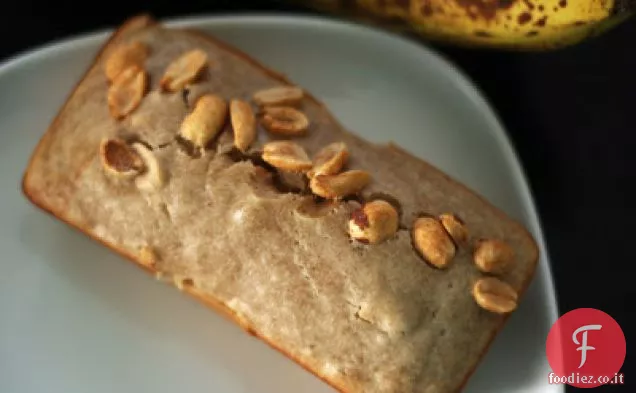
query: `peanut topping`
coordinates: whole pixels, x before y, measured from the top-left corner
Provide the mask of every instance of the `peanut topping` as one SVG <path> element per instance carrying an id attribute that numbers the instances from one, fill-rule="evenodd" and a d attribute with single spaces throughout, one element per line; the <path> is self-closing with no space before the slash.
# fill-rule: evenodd
<path id="1" fill-rule="evenodd" d="M 161 89 L 171 92 L 175 92 L 180 90 L 192 83 L 197 79 L 206 66 L 207 62 L 207 54 L 203 51 L 198 49 L 194 49 L 183 54 L 172 62 L 167 68 L 160 82 Z"/>
<path id="2" fill-rule="evenodd" d="M 264 144 L 262 157 L 264 161 L 277 168 L 285 171 L 294 172 L 303 172 L 308 170 L 311 168 L 312 164 L 305 150 L 299 145 L 290 141 L 276 141 Z"/>
<path id="3" fill-rule="evenodd" d="M 120 178 L 130 178 L 139 174 L 144 168 L 144 163 L 137 153 L 127 145 L 125 141 L 118 139 L 104 139 L 100 145 L 100 159 L 105 170 L 110 174 Z"/>
<path id="4" fill-rule="evenodd" d="M 371 177 L 366 171 L 358 170 L 351 170 L 334 175 L 317 175 L 312 178 L 310 182 L 310 187 L 313 193 L 324 198 L 331 199 L 341 198 L 358 193 L 360 191 L 369 184 Z"/>
<path id="5" fill-rule="evenodd" d="M 107 78 L 111 82 L 122 72 L 129 67 L 134 65 L 143 68 L 144 63 L 148 55 L 149 51 L 148 47 L 143 43 L 135 40 L 134 42 L 123 44 L 117 47 L 108 58 L 105 63 L 105 73 Z"/>
<path id="6" fill-rule="evenodd" d="M 185 139 L 193 143 L 196 147 L 203 148 L 220 132 L 225 122 L 227 116 L 228 106 L 225 100 L 218 96 L 209 94 L 202 96 L 197 100 L 194 110 L 186 116 L 182 123 L 180 130 L 180 135 Z"/>
<path id="7" fill-rule="evenodd" d="M 146 91 L 147 81 L 147 76 L 144 70 L 138 66 L 133 65 L 118 74 L 109 88 L 107 100 L 110 113 L 115 119 L 120 119 L 126 116 L 132 112 L 139 106 Z"/>
<path id="8" fill-rule="evenodd" d="M 230 103 L 230 117 L 235 139 L 234 144 L 237 149 L 242 152 L 246 152 L 249 147 L 256 138 L 256 123 L 254 114 L 251 107 L 247 102 L 240 100 L 232 100 Z"/>
<path id="9" fill-rule="evenodd" d="M 398 229 L 398 214 L 395 208 L 388 202 L 381 200 L 376 200 L 366 204 L 352 213 L 349 223 L 349 233 L 352 238 L 364 243 L 375 244 L 385 241 L 396 233 Z"/>
<path id="10" fill-rule="evenodd" d="M 479 270 L 486 273 L 503 273 L 510 265 L 513 261 L 514 257 L 514 251 L 508 244 L 499 240 L 492 239 L 488 240 L 481 240 L 477 242 L 473 255 L 475 263 Z"/>
<path id="11" fill-rule="evenodd" d="M 309 120 L 303 112 L 291 107 L 264 107 L 260 121 L 264 128 L 272 133 L 287 136 L 296 136 L 303 135 L 309 126 Z"/>
<path id="12" fill-rule="evenodd" d="M 458 216 L 448 213 L 440 214 L 439 218 L 441 223 L 454 241 L 458 245 L 466 243 L 468 236 L 468 232 L 466 226 L 462 220 Z"/>
<path id="13" fill-rule="evenodd" d="M 323 147 L 314 157 L 312 170 L 308 172 L 308 177 L 312 177 L 316 175 L 330 175 L 337 174 L 343 168 L 347 161 L 349 156 L 348 150 L 346 144 L 342 142 L 335 142 Z"/>
<path id="14" fill-rule="evenodd" d="M 474 285 L 472 291 L 473 296 L 477 304 L 484 309 L 491 312 L 499 314 L 505 314 L 514 311 L 517 307 L 518 296 L 515 290 L 508 284 L 494 277 L 485 277 L 478 280 Z"/>
<path id="15" fill-rule="evenodd" d="M 143 144 L 139 143 L 134 143 L 132 147 L 143 161 L 144 162 L 145 170 L 142 174 L 135 179 L 135 184 L 140 190 L 149 191 L 154 191 L 164 186 L 166 175 L 157 158 L 151 150 Z"/>
<path id="16" fill-rule="evenodd" d="M 435 267 L 440 268 L 444 268 L 450 263 L 454 256 L 456 251 L 455 246 L 445 229 L 437 219 L 430 217 L 420 217 L 414 222 L 412 235 L 414 245 L 425 260 Z"/>
<path id="17" fill-rule="evenodd" d="M 303 90 L 297 87 L 291 86 L 281 86 L 260 90 L 253 94 L 253 99 L 256 104 L 263 106 L 294 106 L 300 103 L 304 96 Z"/>

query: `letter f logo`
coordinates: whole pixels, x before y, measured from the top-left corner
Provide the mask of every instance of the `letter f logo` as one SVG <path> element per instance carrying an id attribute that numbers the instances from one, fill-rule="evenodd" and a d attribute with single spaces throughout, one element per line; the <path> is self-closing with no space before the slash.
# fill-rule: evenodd
<path id="1" fill-rule="evenodd" d="M 588 331 L 591 330 L 601 330 L 602 326 L 600 325 L 586 325 L 582 326 L 575 330 L 572 336 L 572 339 L 574 343 L 581 346 L 576 349 L 577 351 L 581 351 L 581 362 L 578 368 L 580 369 L 586 362 L 586 354 L 588 350 L 595 350 L 595 348 L 587 345 Z M 578 342 L 577 335 L 582 331 L 582 343 Z"/>

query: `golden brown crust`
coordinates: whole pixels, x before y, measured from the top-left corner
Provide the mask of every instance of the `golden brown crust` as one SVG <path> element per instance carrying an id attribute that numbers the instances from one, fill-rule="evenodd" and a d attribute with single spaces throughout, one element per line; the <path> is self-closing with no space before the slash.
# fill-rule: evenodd
<path id="1" fill-rule="evenodd" d="M 22 183 L 23 192 L 32 203 L 85 234 L 135 263 L 151 274 L 156 274 L 157 270 L 142 263 L 139 257 L 116 244 L 110 243 L 91 232 L 87 224 L 82 224 L 69 218 L 65 211 L 66 204 L 55 204 L 46 200 L 46 196 L 32 184 L 30 177 L 33 171 L 35 161 L 44 154 L 45 149 L 55 137 L 58 130 L 60 119 L 59 114 L 47 132 L 37 146 L 31 158 Z M 247 332 L 260 338 L 273 348 L 282 353 L 339 391 L 344 393 L 361 391 L 353 379 L 338 375 L 327 375 L 318 368 L 286 350 L 283 345 L 254 330 L 250 324 L 239 316 L 227 305 L 192 286 L 185 285 L 184 291 L 224 315 Z M 96 57 L 96 62 L 113 42 L 128 34 L 157 24 L 148 15 L 142 15 L 129 20 L 112 36 Z M 282 83 L 289 84 L 291 83 L 282 75 L 266 68 L 239 51 L 202 33 L 191 30 L 192 34 L 212 42 L 220 48 L 242 58 L 247 62 L 259 68 L 269 76 Z M 538 248 L 526 230 L 520 225 L 516 224 L 515 229 L 524 234 L 527 243 L 532 245 L 532 253 L 528 258 L 531 264 L 527 270 L 532 273 L 526 275 L 520 285 L 520 299 L 526 290 L 533 276 L 538 258 Z M 414 157 L 397 146 L 391 145 L 386 148 L 419 161 L 425 170 L 439 172 L 437 168 Z M 496 334 L 503 326 L 509 316 L 505 316 L 500 319 L 495 331 L 489 338 L 487 344 L 481 350 L 482 357 L 492 342 Z M 476 194 L 465 186 L 440 172 L 441 176 L 451 185 L 466 192 Z M 503 220 L 509 219 L 482 197 L 477 195 L 481 202 L 490 209 Z M 462 388 L 474 371 L 480 358 L 475 358 L 469 371 L 463 378 L 458 390 Z M 321 103 L 310 95 L 306 94 L 306 98 L 322 108 Z M 61 114 L 67 110 L 72 94 L 59 113 Z M 84 76 L 74 90 L 74 95 L 85 78 Z M 338 126 L 337 120 L 330 117 L 329 121 Z M 82 163 L 80 172 L 90 164 Z"/>

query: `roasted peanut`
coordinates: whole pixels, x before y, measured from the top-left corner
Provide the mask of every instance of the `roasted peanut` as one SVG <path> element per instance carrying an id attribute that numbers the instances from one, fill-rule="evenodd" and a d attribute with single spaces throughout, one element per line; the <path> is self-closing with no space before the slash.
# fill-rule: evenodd
<path id="1" fill-rule="evenodd" d="M 352 170 L 333 175 L 317 175 L 312 178 L 310 182 L 310 188 L 314 194 L 329 199 L 336 199 L 341 198 L 355 194 L 359 192 L 368 185 L 371 179 L 370 175 L 366 171 L 358 170 Z"/>
<path id="2" fill-rule="evenodd" d="M 316 175 L 331 175 L 336 174 L 343 168 L 347 161 L 349 155 L 347 147 L 344 142 L 335 142 L 323 147 L 314 157 L 312 170 L 308 172 L 308 177 L 312 177 Z"/>
<path id="3" fill-rule="evenodd" d="M 172 62 L 167 68 L 160 82 L 161 88 L 166 91 L 173 92 L 179 91 L 196 80 L 207 65 L 207 54 L 203 51 L 199 49 L 194 49 L 183 54 Z"/>
<path id="4" fill-rule="evenodd" d="M 398 229 L 398 213 L 394 207 L 388 202 L 381 200 L 376 200 L 365 204 L 362 208 L 355 210 L 351 215 L 349 223 L 349 233 L 352 238 L 363 243 L 376 244 L 385 241 L 396 233 Z"/>
<path id="5" fill-rule="evenodd" d="M 228 107 L 226 101 L 218 96 L 209 94 L 201 97 L 197 100 L 194 110 L 186 116 L 182 123 L 180 130 L 180 135 L 185 139 L 191 142 L 198 148 L 203 148 L 221 131 L 227 117 Z"/>
<path id="6" fill-rule="evenodd" d="M 130 66 L 137 66 L 142 68 L 150 50 L 144 43 L 137 41 L 132 42 L 119 45 L 110 55 L 105 62 L 105 72 L 107 79 L 111 82 L 122 72 Z"/>
<path id="7" fill-rule="evenodd" d="M 261 123 L 265 129 L 274 134 L 289 136 L 296 136 L 303 135 L 307 130 L 309 126 L 309 121 L 303 112 L 291 107 L 264 107 L 260 120 Z"/>
<path id="8" fill-rule="evenodd" d="M 134 143 L 132 147 L 143 161 L 145 167 L 145 171 L 135 179 L 135 184 L 140 190 L 149 191 L 154 191 L 164 186 L 166 176 L 164 171 L 157 158 L 151 150 L 142 143 Z"/>
<path id="9" fill-rule="evenodd" d="M 143 161 L 136 151 L 129 146 L 126 142 L 120 139 L 104 139 L 100 144 L 100 159 L 105 170 L 110 174 L 120 178 L 131 178 L 138 175 L 144 169 L 144 165 Z"/>
<path id="10" fill-rule="evenodd" d="M 257 91 L 253 96 L 253 99 L 256 104 L 263 106 L 293 106 L 299 104 L 303 98 L 304 94 L 302 89 L 292 86 L 280 86 Z"/>
<path id="11" fill-rule="evenodd" d="M 275 168 L 290 172 L 303 172 L 309 170 L 312 165 L 311 161 L 303 148 L 299 145 L 290 141 L 275 141 L 264 144 L 262 157 L 264 161 L 275 167 Z"/>
<path id="12" fill-rule="evenodd" d="M 439 219 L 443 226 L 457 245 L 465 244 L 468 238 L 468 232 L 466 226 L 462 220 L 456 215 L 450 213 L 440 214 Z"/>
<path id="13" fill-rule="evenodd" d="M 412 234 L 414 246 L 425 260 L 435 267 L 440 268 L 445 268 L 452 260 L 455 255 L 456 249 L 450 237 L 440 222 L 436 219 L 432 217 L 421 217 L 415 220 L 413 227 Z"/>
<path id="14" fill-rule="evenodd" d="M 478 269 L 483 272 L 496 274 L 505 272 L 513 262 L 514 258 L 514 251 L 508 244 L 502 241 L 494 239 L 489 239 L 487 240 L 481 240 L 477 241 L 473 255 L 474 261 Z"/>
<path id="15" fill-rule="evenodd" d="M 232 126 L 234 133 L 234 144 L 237 149 L 242 152 L 246 152 L 249 147 L 254 141 L 256 138 L 256 123 L 254 114 L 252 108 L 247 102 L 240 100 L 232 100 L 230 103 L 230 117 Z"/>
<path id="16" fill-rule="evenodd" d="M 517 308 L 518 295 L 514 289 L 508 284 L 494 277 L 484 277 L 476 281 L 473 287 L 472 292 L 474 298 L 477 304 L 484 309 L 491 312 L 501 314 L 509 313 Z"/>
<path id="17" fill-rule="evenodd" d="M 115 119 L 120 119 L 126 116 L 135 110 L 141 102 L 145 94 L 147 85 L 147 76 L 145 71 L 136 65 L 127 68 L 118 74 L 109 88 L 107 100 L 110 113 Z"/>

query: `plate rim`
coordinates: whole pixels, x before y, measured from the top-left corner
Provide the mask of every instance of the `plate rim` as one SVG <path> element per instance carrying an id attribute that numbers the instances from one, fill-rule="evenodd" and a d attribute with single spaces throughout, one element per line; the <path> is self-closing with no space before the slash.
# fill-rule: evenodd
<path id="1" fill-rule="evenodd" d="M 211 25 L 271 25 L 301 28 L 308 27 L 351 33 L 390 41 L 413 55 L 433 62 L 438 69 L 457 84 L 458 88 L 475 104 L 494 134 L 502 154 L 513 177 L 513 181 L 519 192 L 519 197 L 527 214 L 526 224 L 536 241 L 539 251 L 538 271 L 534 276 L 533 281 L 540 277 L 546 282 L 549 319 L 552 325 L 560 314 L 552 269 L 544 233 L 534 196 L 518 154 L 497 112 L 471 78 L 451 60 L 424 42 L 419 42 L 404 36 L 353 21 L 345 21 L 324 16 L 270 12 L 204 14 L 156 19 L 168 27 L 189 28 L 204 28 Z M 17 53 L 0 61 L 0 80 L 13 71 L 53 55 L 85 47 L 93 46 L 104 41 L 117 27 L 110 27 L 72 35 L 51 41 Z"/>

